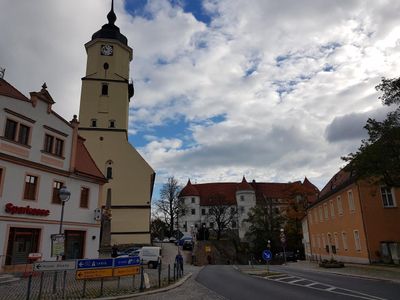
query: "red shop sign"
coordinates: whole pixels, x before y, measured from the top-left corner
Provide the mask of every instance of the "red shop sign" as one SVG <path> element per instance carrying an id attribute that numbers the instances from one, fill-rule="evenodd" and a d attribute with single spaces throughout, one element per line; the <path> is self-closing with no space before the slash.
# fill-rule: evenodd
<path id="1" fill-rule="evenodd" d="M 50 213 L 50 211 L 45 209 L 32 208 L 29 206 L 24 207 L 16 206 L 15 206 L 11 203 L 7 203 L 5 207 L 5 212 L 12 214 L 24 214 L 38 216 L 48 216 Z"/>

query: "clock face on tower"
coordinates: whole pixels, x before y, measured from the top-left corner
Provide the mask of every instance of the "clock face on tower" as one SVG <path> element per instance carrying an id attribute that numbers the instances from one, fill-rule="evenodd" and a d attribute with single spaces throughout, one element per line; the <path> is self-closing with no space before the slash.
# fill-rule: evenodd
<path id="1" fill-rule="evenodd" d="M 101 48 L 101 55 L 108 56 L 114 55 L 113 54 L 113 46 L 108 44 L 104 45 L 102 45 Z"/>

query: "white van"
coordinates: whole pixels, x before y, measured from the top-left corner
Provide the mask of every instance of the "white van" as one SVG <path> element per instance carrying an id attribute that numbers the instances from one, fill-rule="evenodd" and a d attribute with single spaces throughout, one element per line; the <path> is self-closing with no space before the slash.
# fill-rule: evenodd
<path id="1" fill-rule="evenodd" d="M 161 247 L 145 246 L 139 250 L 139 251 L 138 255 L 143 262 L 143 264 L 147 264 L 149 268 L 157 268 L 158 264 L 161 259 Z"/>

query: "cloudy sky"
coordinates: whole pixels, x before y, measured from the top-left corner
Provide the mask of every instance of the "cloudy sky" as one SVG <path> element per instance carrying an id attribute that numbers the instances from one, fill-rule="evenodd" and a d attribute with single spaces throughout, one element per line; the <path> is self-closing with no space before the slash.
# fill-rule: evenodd
<path id="1" fill-rule="evenodd" d="M 174 176 L 184 185 L 189 177 L 193 182 L 228 181 L 240 181 L 244 174 L 248 180 L 285 182 L 303 179 L 306 175 L 320 189 L 343 164 L 340 157 L 357 149 L 365 133 L 362 127 L 369 116 L 381 118 L 387 110 L 381 104 L 374 88 L 382 77 L 394 78 L 400 76 L 400 1 L 382 0 L 365 1 L 279 0 L 115 0 L 117 24 L 135 52 L 131 66 L 131 76 L 135 84 L 135 96 L 131 102 L 129 139 L 157 172 L 157 188 L 170 176 Z M 111 0 L 42 0 L 28 1 L 0 0 L 0 66 L 6 68 L 5 79 L 27 95 L 29 91 L 38 91 L 43 82 L 47 83 L 49 90 L 56 102 L 54 109 L 68 120 L 79 113 L 81 78 L 85 73 L 86 54 L 84 45 L 105 22 Z"/>

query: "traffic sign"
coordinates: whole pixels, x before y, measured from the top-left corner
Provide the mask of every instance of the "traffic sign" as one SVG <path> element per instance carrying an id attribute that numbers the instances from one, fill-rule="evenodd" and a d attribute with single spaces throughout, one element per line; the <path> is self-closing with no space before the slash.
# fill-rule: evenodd
<path id="1" fill-rule="evenodd" d="M 82 270 L 78 270 L 76 273 L 76 279 L 88 279 L 106 277 L 112 277 L 113 275 L 113 269 L 109 268 L 107 269 L 94 269 Z"/>
<path id="2" fill-rule="evenodd" d="M 140 267 L 138 266 L 132 266 L 128 267 L 125 267 L 115 268 L 113 274 L 113 276 L 121 276 L 136 275 L 140 273 Z"/>
<path id="3" fill-rule="evenodd" d="M 79 269 L 92 269 L 105 268 L 109 268 L 113 267 L 113 260 L 112 258 L 110 259 L 83 259 L 77 260 L 76 268 Z"/>
<path id="4" fill-rule="evenodd" d="M 116 258 L 114 260 L 114 267 L 120 267 L 133 266 L 140 265 L 140 257 L 138 256 L 134 256 L 130 257 L 126 257 Z"/>
<path id="5" fill-rule="evenodd" d="M 262 253 L 262 256 L 265 261 L 270 261 L 272 258 L 272 253 L 271 251 L 267 249 L 268 250 L 264 250 Z"/>
<path id="6" fill-rule="evenodd" d="M 33 271 L 51 271 L 70 270 L 74 270 L 76 263 L 74 259 L 73 261 L 45 261 L 35 262 L 33 265 Z"/>

